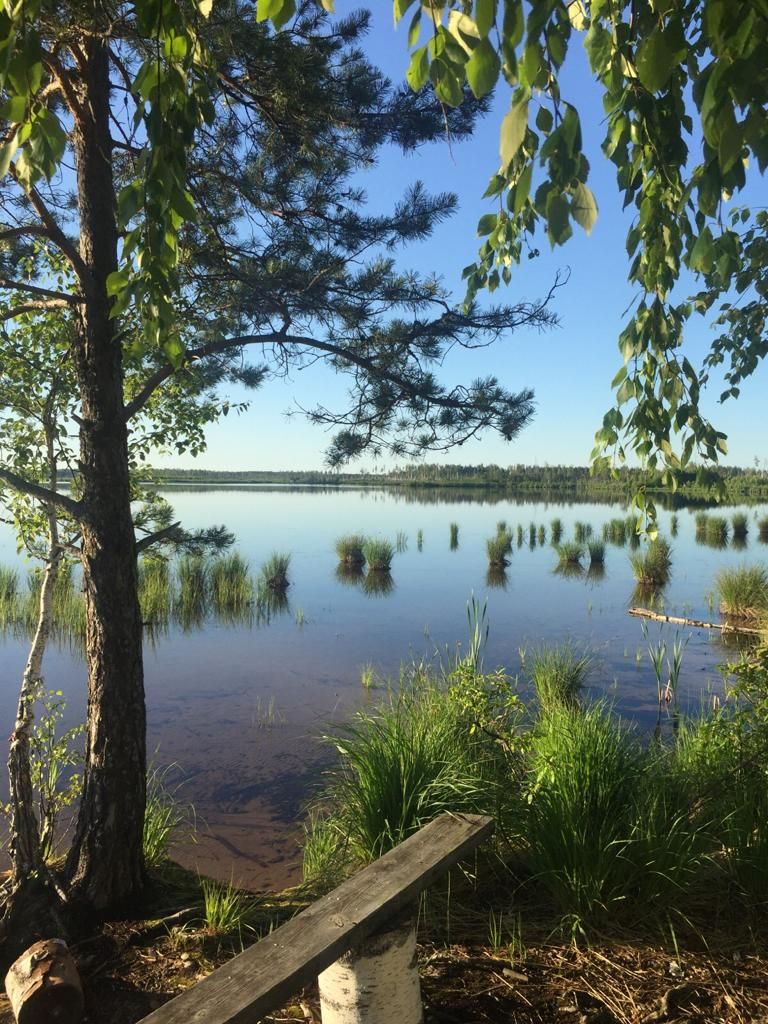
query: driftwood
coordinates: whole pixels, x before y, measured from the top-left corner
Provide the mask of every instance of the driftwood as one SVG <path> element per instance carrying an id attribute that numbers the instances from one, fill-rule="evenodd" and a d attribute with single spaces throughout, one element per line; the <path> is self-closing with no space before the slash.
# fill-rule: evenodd
<path id="1" fill-rule="evenodd" d="M 77 969 L 66 945 L 62 939 L 51 939 L 38 942 L 25 951 L 13 964 L 5 978 L 6 991 L 18 1024 L 47 1024 L 54 1021 L 63 1024 L 77 1024 L 82 1016 L 84 1005 L 83 993 Z"/>
<path id="2" fill-rule="evenodd" d="M 733 621 L 719 622 L 708 622 L 703 620 L 660 614 L 644 608 L 635 607 L 628 610 L 630 615 L 646 618 L 656 621 L 688 626 L 698 628 L 719 630 L 723 632 L 729 632 L 759 636 L 763 633 L 760 629 L 744 625 Z"/>

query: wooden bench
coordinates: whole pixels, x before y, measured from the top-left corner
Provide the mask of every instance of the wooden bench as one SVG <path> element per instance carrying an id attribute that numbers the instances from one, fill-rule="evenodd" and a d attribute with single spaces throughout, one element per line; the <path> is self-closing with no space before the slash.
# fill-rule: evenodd
<path id="1" fill-rule="evenodd" d="M 307 908 L 303 912 L 143 1019 L 142 1024 L 253 1024 L 278 1008 L 319 975 L 324 1020 L 377 1023 L 382 1017 L 381 1007 L 392 1005 L 396 1024 L 410 1024 L 395 1007 L 399 993 L 413 983 L 404 977 L 386 980 L 383 976 L 396 961 L 387 959 L 387 943 L 402 950 L 406 933 L 413 932 L 412 920 L 403 925 L 402 915 L 412 910 L 421 891 L 490 835 L 494 826 L 490 817 L 446 813 Z M 414 973 L 419 1021 L 421 1009 L 414 955 L 409 954 L 406 961 Z M 374 991 L 380 981 L 383 988 L 378 1003 Z"/>

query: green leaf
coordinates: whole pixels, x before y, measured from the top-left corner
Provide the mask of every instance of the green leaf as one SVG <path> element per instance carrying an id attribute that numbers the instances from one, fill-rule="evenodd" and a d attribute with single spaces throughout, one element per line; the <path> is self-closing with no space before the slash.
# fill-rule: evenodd
<path id="1" fill-rule="evenodd" d="M 396 26 L 404 16 L 408 10 L 416 0 L 394 0 L 393 4 L 394 20 Z"/>
<path id="2" fill-rule="evenodd" d="M 588 186 L 580 182 L 573 191 L 573 197 L 571 208 L 573 218 L 589 235 L 598 217 L 598 210 L 595 198 Z"/>
<path id="3" fill-rule="evenodd" d="M 551 193 L 547 201 L 546 213 L 549 237 L 553 245 L 561 245 L 571 237 L 572 231 L 570 224 L 570 207 L 568 201 L 563 194 Z"/>
<path id="4" fill-rule="evenodd" d="M 284 23 L 283 15 L 284 11 L 290 4 L 292 0 L 257 0 L 256 21 L 259 22 L 270 20 L 277 22 Z"/>
<path id="5" fill-rule="evenodd" d="M 692 270 L 707 273 L 712 269 L 714 258 L 714 242 L 712 234 L 709 227 L 705 227 L 697 239 L 690 253 L 689 260 L 689 265 Z"/>
<path id="6" fill-rule="evenodd" d="M 526 98 L 515 103 L 502 122 L 500 137 L 500 154 L 503 168 L 506 169 L 519 150 L 525 138 L 528 122 L 528 112 L 529 100 Z"/>
<path id="7" fill-rule="evenodd" d="M 640 45 L 636 53 L 635 63 L 638 75 L 643 86 L 650 92 L 654 93 L 660 91 L 666 86 L 673 71 L 678 61 L 665 33 L 656 28 Z"/>
<path id="8" fill-rule="evenodd" d="M 494 48 L 486 37 L 475 48 L 465 67 L 467 81 L 475 97 L 479 99 L 491 92 L 497 82 L 501 67 L 499 58 Z"/>
<path id="9" fill-rule="evenodd" d="M 331 13 L 335 13 L 335 0 L 319 0 L 321 6 L 326 12 Z"/>
<path id="10" fill-rule="evenodd" d="M 539 109 L 536 118 L 536 126 L 543 132 L 547 134 L 552 130 L 554 120 L 553 115 L 549 108 L 542 105 Z"/>
<path id="11" fill-rule="evenodd" d="M 24 120 L 27 108 L 28 101 L 26 96 L 21 95 L 17 95 L 11 97 L 2 107 L 0 111 L 0 118 L 12 123 L 19 123 Z"/>
<path id="12" fill-rule="evenodd" d="M 197 6 L 200 13 L 206 20 L 210 16 L 213 6 L 213 0 L 197 0 Z"/>
<path id="13" fill-rule="evenodd" d="M 486 214 L 481 217 L 477 226 L 477 235 L 481 237 L 488 235 L 496 228 L 498 220 L 497 214 Z"/>
<path id="14" fill-rule="evenodd" d="M 115 296 L 126 288 L 130 281 L 129 275 L 126 271 L 118 270 L 109 274 L 106 281 L 107 292 L 108 296 Z"/>
<path id="15" fill-rule="evenodd" d="M 419 8 L 414 15 L 411 22 L 408 33 L 408 45 L 409 49 L 414 47 L 418 40 L 420 34 L 421 18 L 421 9 Z"/>
<path id="16" fill-rule="evenodd" d="M 442 58 L 438 58 L 433 61 L 430 70 L 430 76 L 433 82 L 437 98 L 442 102 L 452 107 L 459 107 L 463 101 L 464 97 L 461 83 L 452 65 L 447 64 Z"/>
<path id="17" fill-rule="evenodd" d="M 17 135 L 15 135 L 7 142 L 0 146 L 0 179 L 4 178 L 8 172 L 10 164 L 18 148 L 18 142 Z"/>
<path id="18" fill-rule="evenodd" d="M 529 196 L 532 179 L 533 167 L 533 163 L 529 161 L 526 164 L 515 187 L 512 211 L 516 216 L 523 208 Z"/>
<path id="19" fill-rule="evenodd" d="M 413 91 L 417 92 L 422 88 L 429 78 L 430 72 L 430 68 L 429 59 L 426 45 L 413 52 L 406 74 L 406 80 Z"/>
<path id="20" fill-rule="evenodd" d="M 486 39 L 491 29 L 495 23 L 496 15 L 496 0 L 476 0 L 475 17 L 475 22 L 481 38 Z"/>

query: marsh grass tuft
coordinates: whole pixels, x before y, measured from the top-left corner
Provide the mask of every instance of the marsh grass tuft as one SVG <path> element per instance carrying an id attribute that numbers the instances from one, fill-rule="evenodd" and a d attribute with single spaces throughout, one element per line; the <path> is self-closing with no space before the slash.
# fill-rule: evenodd
<path id="1" fill-rule="evenodd" d="M 364 565 L 365 559 L 363 551 L 366 541 L 365 537 L 360 534 L 350 534 L 338 538 L 335 543 L 335 550 L 340 563 L 350 568 Z"/>
<path id="2" fill-rule="evenodd" d="M 649 543 L 645 551 L 629 556 L 634 576 L 638 584 L 644 587 L 653 588 L 663 587 L 669 580 L 671 569 L 671 550 L 667 541 L 663 538 L 658 538 Z"/>
<path id="3" fill-rule="evenodd" d="M 223 883 L 204 877 L 201 881 L 201 892 L 203 904 L 203 917 L 204 929 L 209 937 L 219 939 L 239 934 L 246 923 L 249 907 L 248 900 L 244 893 L 236 888 L 232 883 Z"/>
<path id="4" fill-rule="evenodd" d="M 599 540 L 590 540 L 587 545 L 590 558 L 590 562 L 592 566 L 597 565 L 603 565 L 605 560 L 605 545 L 603 541 Z"/>
<path id="5" fill-rule="evenodd" d="M 508 556 L 512 553 L 512 534 L 505 529 L 487 540 L 486 545 L 489 565 L 495 567 L 504 567 L 509 564 Z"/>
<path id="6" fill-rule="evenodd" d="M 591 656 L 587 653 L 579 652 L 570 644 L 554 646 L 543 645 L 530 651 L 530 677 L 536 693 L 539 706 L 542 713 L 549 713 L 554 707 L 564 705 L 574 705 L 592 665 Z"/>
<path id="7" fill-rule="evenodd" d="M 556 518 L 551 521 L 550 528 L 551 543 L 555 547 L 561 543 L 563 531 L 562 522 L 560 518 Z"/>
<path id="8" fill-rule="evenodd" d="M 745 619 L 759 619 L 768 612 L 768 569 L 762 565 L 744 566 L 722 570 L 717 574 L 715 582 L 721 613 L 725 615 Z"/>
<path id="9" fill-rule="evenodd" d="M 457 550 L 459 545 L 459 525 L 453 521 L 449 526 L 449 546 L 451 551 Z"/>
<path id="10" fill-rule="evenodd" d="M 768 517 L 763 517 L 757 521 L 758 539 L 760 543 L 768 543 Z"/>
<path id="11" fill-rule="evenodd" d="M 591 524 L 578 521 L 574 522 L 574 538 L 577 543 L 583 544 L 593 535 L 593 528 Z"/>
<path id="12" fill-rule="evenodd" d="M 211 601 L 216 614 L 225 616 L 232 613 L 240 613 L 254 602 L 254 585 L 250 575 L 248 562 L 237 552 L 214 559 L 211 565 L 209 574 Z"/>
<path id="13" fill-rule="evenodd" d="M 561 566 L 565 565 L 580 566 L 584 551 L 583 546 L 579 543 L 571 541 L 556 545 L 555 549 Z"/>
<path id="14" fill-rule="evenodd" d="M 169 785 L 169 776 L 175 771 L 176 765 L 171 765 L 161 769 L 150 766 L 147 776 L 147 791 L 143 838 L 144 859 L 148 867 L 155 868 L 169 859 L 170 849 L 174 842 L 194 840 L 195 828 L 193 805 L 181 801 L 178 796 L 180 785 Z"/>
<path id="15" fill-rule="evenodd" d="M 734 513 L 731 519 L 733 541 L 746 541 L 748 534 L 748 516 L 744 513 Z"/>
<path id="16" fill-rule="evenodd" d="M 389 541 L 378 539 L 367 539 L 363 548 L 363 552 L 368 565 L 369 572 L 389 572 L 395 552 L 394 547 Z"/>
<path id="17" fill-rule="evenodd" d="M 289 585 L 288 572 L 291 558 L 290 554 L 274 552 L 262 566 L 260 572 L 260 577 L 266 587 L 273 592 L 284 592 Z"/>

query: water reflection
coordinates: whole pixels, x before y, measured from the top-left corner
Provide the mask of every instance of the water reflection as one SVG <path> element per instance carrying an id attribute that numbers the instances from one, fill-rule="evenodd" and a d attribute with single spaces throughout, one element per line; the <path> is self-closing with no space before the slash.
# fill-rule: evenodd
<path id="1" fill-rule="evenodd" d="M 392 593 L 396 587 L 390 571 L 378 569 L 369 569 L 365 575 L 362 582 L 362 590 L 367 596 L 374 597 L 383 597 Z"/>
<path id="2" fill-rule="evenodd" d="M 491 588 L 496 588 L 506 590 L 508 586 L 508 575 L 505 566 L 489 565 L 485 577 L 486 585 Z"/>
<path id="3" fill-rule="evenodd" d="M 602 582 L 606 576 L 606 572 L 605 565 L 601 562 L 591 562 L 586 574 L 587 581 L 592 585 L 596 585 Z"/>
<path id="4" fill-rule="evenodd" d="M 553 574 L 568 579 L 581 578 L 585 576 L 585 571 L 583 567 L 579 562 L 571 561 L 565 561 L 560 563 L 552 570 Z"/>
<path id="5" fill-rule="evenodd" d="M 355 587 L 361 584 L 365 575 L 363 564 L 349 564 L 341 562 L 335 567 L 335 576 L 338 582 L 345 586 Z"/>

